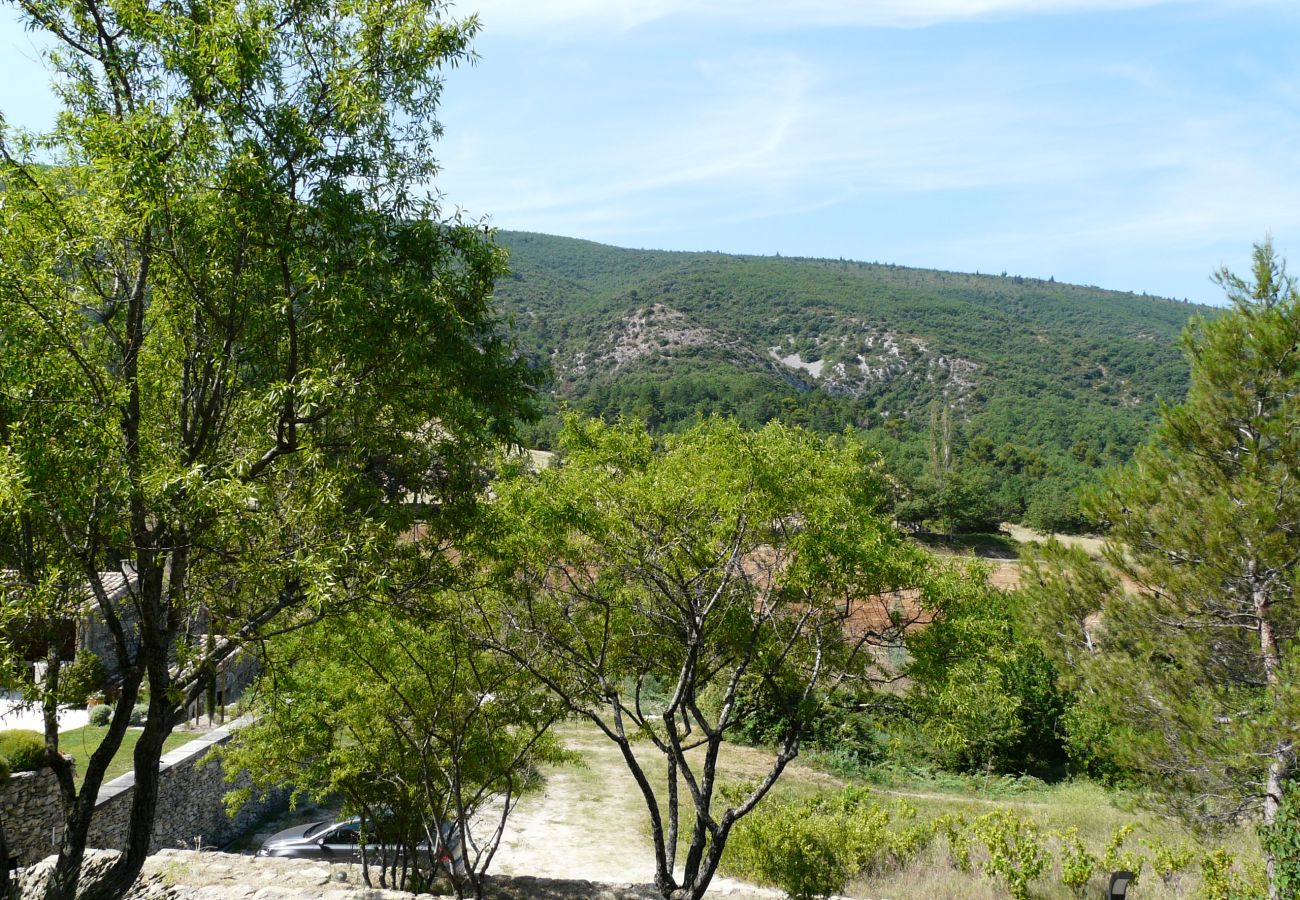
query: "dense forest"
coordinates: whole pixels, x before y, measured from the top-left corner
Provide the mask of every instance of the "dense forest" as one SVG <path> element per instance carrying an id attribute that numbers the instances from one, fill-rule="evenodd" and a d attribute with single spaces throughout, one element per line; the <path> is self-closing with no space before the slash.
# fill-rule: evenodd
<path id="1" fill-rule="evenodd" d="M 1189 318 L 1214 310 L 1184 302 L 1015 276 L 954 273 L 854 261 L 630 250 L 542 234 L 501 232 L 498 239 L 511 251 L 511 274 L 498 283 L 497 297 L 513 319 L 523 350 L 551 373 L 546 413 L 529 438 L 543 448 L 554 439 L 560 406 L 609 419 L 627 415 L 644 420 L 656 431 L 678 430 L 702 416 L 722 412 L 753 428 L 776 419 L 822 432 L 861 431 L 890 460 L 902 483 L 898 511 L 903 520 L 951 531 L 980 530 L 1008 519 L 1055 530 L 1087 529 L 1074 495 L 1099 469 L 1126 460 L 1148 433 L 1160 402 L 1179 402 L 1187 392 L 1187 369 L 1176 343 Z"/>

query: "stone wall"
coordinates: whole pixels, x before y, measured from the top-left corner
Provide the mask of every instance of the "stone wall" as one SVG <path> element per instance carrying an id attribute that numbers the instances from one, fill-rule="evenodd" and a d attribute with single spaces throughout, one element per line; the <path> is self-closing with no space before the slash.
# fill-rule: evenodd
<path id="1" fill-rule="evenodd" d="M 52 845 L 52 835 L 62 830 L 62 810 L 58 783 L 53 771 L 47 768 L 34 772 L 15 773 L 0 785 L 0 823 L 3 827 L 8 851 L 24 865 L 41 858 L 49 853 Z"/>
<path id="2" fill-rule="evenodd" d="M 249 786 L 246 773 L 233 783 L 226 783 L 221 765 L 207 756 L 213 747 L 224 745 L 247 720 L 238 720 L 223 728 L 216 729 L 163 756 L 160 766 L 158 810 L 150 848 L 151 853 L 163 848 L 216 848 L 226 845 L 266 814 L 284 808 L 288 793 L 248 802 L 232 820 L 226 813 L 223 797 L 228 791 Z M 105 785 L 101 790 L 88 842 L 89 846 L 106 849 L 124 849 L 134 788 L 134 774 L 128 774 Z"/>
<path id="3" fill-rule="evenodd" d="M 249 785 L 246 774 L 231 785 L 225 781 L 221 765 L 206 758 L 213 747 L 223 745 L 246 720 L 238 720 L 223 728 L 214 730 L 163 756 L 160 766 L 159 800 L 150 853 L 163 848 L 221 847 L 229 843 L 263 817 L 286 806 L 288 792 L 278 792 L 269 797 L 251 801 L 232 819 L 225 814 L 224 796 L 228 791 Z M 0 812 L 4 821 L 6 838 L 24 866 L 57 850 L 53 836 L 60 832 L 62 819 L 57 784 L 51 772 L 47 771 L 14 776 L 0 790 Z M 101 787 L 87 846 L 108 849 L 124 849 L 134 789 L 134 774 L 127 774 Z"/>

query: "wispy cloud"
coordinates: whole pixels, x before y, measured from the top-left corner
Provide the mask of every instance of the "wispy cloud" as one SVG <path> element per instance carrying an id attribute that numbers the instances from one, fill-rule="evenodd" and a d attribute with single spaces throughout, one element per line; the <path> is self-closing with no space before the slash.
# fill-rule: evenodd
<path id="1" fill-rule="evenodd" d="M 491 16 L 536 17 L 531 34 L 491 39 L 485 70 L 505 63 L 498 93 L 479 96 L 451 88 L 443 187 L 501 225 L 643 246 L 849 256 L 959 269 L 1008 270 L 1203 299 L 1214 296 L 1204 274 L 1271 228 L 1283 246 L 1300 239 L 1300 187 L 1291 176 L 1300 151 L 1300 120 L 1290 114 L 1300 93 L 1300 66 L 1274 46 L 1298 10 L 1282 6 L 1258 16 L 1220 16 L 1226 9 L 1269 4 L 1270 0 L 913 0 L 855 4 L 780 0 L 646 0 L 621 3 L 561 0 L 558 5 L 482 0 L 491 36 Z M 1033 20 L 981 31 L 978 42 L 944 30 L 867 31 L 833 28 L 756 33 L 745 26 L 780 22 L 907 26 L 996 16 Z M 1051 13 L 1112 11 L 1096 21 L 1055 19 Z M 1170 6 L 1157 14 L 1125 14 L 1126 8 Z M 736 27 L 704 27 L 707 18 Z"/>
<path id="2" fill-rule="evenodd" d="M 1237 7 L 1274 3 L 1278 0 L 544 0 L 475 0 L 472 5 L 492 31 L 536 33 L 538 28 L 557 27 L 583 32 L 595 30 L 627 30 L 659 20 L 688 19 L 695 22 L 733 23 L 749 27 L 790 29 L 831 26 L 893 27 L 922 27 L 951 22 L 1083 12 L 1106 12 L 1169 5 Z"/>
<path id="3" fill-rule="evenodd" d="M 1113 179 L 1124 173 L 1164 164 L 1154 122 L 1105 120 L 1105 110 L 1066 109 L 1025 87 L 1020 72 L 982 73 L 981 90 L 957 93 L 950 82 L 975 76 L 963 72 L 897 87 L 844 89 L 852 80 L 794 53 L 749 54 L 702 66 L 704 77 L 660 107 L 619 128 L 567 129 L 569 146 L 542 155 L 534 145 L 473 138 L 447 160 L 448 172 L 457 180 L 464 171 L 479 174 L 459 192 L 476 197 L 503 222 L 541 221 L 591 225 L 599 221 L 611 230 L 669 228 L 700 206 L 710 207 L 716 221 L 734 217 L 738 206 L 758 208 L 750 217 L 830 205 L 862 195 L 1033 188 L 1051 189 L 1064 179 Z M 1095 139 L 1093 131 L 1126 133 L 1126 147 Z"/>

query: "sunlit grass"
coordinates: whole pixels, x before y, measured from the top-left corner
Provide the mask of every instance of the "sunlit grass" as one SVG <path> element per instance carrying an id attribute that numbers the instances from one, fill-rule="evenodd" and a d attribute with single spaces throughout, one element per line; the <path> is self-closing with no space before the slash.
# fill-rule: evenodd
<path id="1" fill-rule="evenodd" d="M 86 726 L 60 733 L 59 738 L 60 749 L 76 759 L 76 783 L 79 790 L 83 781 L 86 767 L 91 756 L 99 746 L 108 732 L 108 726 Z M 134 749 L 142 733 L 142 728 L 128 728 L 120 747 L 108 766 L 104 778 L 105 783 L 132 770 Z M 175 731 L 166 738 L 163 749 L 164 753 L 181 746 L 196 738 L 194 733 Z"/>

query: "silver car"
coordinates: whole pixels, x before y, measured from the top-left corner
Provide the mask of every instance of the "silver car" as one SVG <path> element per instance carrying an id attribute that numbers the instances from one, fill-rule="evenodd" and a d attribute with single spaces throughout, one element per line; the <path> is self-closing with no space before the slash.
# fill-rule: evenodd
<path id="1" fill-rule="evenodd" d="M 309 859 L 341 863 L 360 862 L 362 858 L 361 821 L 358 817 L 336 822 L 316 822 L 297 825 L 274 834 L 263 843 L 255 855 L 262 857 Z M 435 862 L 450 871 L 458 874 L 464 871 L 458 829 L 450 823 L 441 825 L 444 848 Z M 367 858 L 374 863 L 391 862 L 400 851 L 396 845 L 372 839 L 364 845 Z M 429 852 L 428 842 L 422 842 L 416 849 L 427 861 Z"/>

